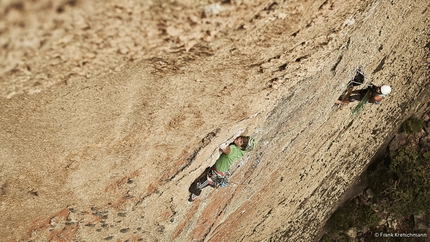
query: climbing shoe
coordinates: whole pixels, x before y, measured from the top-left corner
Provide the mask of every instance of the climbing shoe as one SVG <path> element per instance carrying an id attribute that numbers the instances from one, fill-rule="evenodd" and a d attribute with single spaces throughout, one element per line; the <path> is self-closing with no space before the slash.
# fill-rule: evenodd
<path id="1" fill-rule="evenodd" d="M 190 194 L 190 196 L 188 200 L 190 202 L 192 202 L 198 197 L 194 194 Z"/>

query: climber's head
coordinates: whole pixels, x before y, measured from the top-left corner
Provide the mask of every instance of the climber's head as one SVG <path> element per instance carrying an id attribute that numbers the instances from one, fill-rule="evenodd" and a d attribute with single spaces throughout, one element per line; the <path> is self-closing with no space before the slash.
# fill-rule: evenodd
<path id="1" fill-rule="evenodd" d="M 239 147 L 240 147 L 241 150 L 248 151 L 252 150 L 255 146 L 255 142 L 254 138 L 253 138 L 249 136 L 239 136 L 234 140 L 234 144 Z"/>
<path id="2" fill-rule="evenodd" d="M 387 85 L 382 85 L 384 86 L 381 86 L 380 90 L 382 95 L 384 95 L 384 96 L 389 94 L 391 91 L 391 87 Z"/>

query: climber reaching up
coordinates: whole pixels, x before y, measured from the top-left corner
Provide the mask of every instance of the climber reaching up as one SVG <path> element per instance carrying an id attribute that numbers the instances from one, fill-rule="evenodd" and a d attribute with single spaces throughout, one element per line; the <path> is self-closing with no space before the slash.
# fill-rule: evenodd
<path id="1" fill-rule="evenodd" d="M 334 103 L 339 104 L 347 104 L 351 102 L 357 101 L 361 101 L 366 98 L 368 98 L 368 103 L 379 104 L 385 97 L 387 95 L 391 92 L 391 87 L 387 85 L 380 86 L 376 86 L 372 84 L 367 87 L 367 88 L 359 90 L 352 91 L 351 96 L 347 99 L 343 101 L 342 102 L 341 98 Z"/>
<path id="2" fill-rule="evenodd" d="M 212 167 L 208 167 L 202 175 L 193 182 L 189 189 L 191 194 L 189 198 L 190 202 L 194 201 L 197 196 L 199 196 L 203 188 L 210 186 L 216 188 L 220 187 L 225 187 L 229 182 L 230 173 L 229 172 L 231 165 L 236 161 L 245 155 L 245 153 L 251 150 L 255 147 L 256 143 L 252 137 L 248 136 L 239 136 L 229 145 L 225 143 L 221 144 L 219 148 L 222 153 L 215 163 Z"/>

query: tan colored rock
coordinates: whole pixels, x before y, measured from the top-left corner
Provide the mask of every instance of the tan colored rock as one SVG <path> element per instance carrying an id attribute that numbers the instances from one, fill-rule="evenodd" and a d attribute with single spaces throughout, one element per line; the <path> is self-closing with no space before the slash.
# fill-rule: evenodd
<path id="1" fill-rule="evenodd" d="M 273 1 L 259 0 L 234 1 L 230 4 L 220 4 L 222 11 L 209 17 L 201 18 L 204 7 L 214 3 L 207 1 L 147 1 L 144 5 L 137 1 L 66 1 L 25 1 L 24 8 L 11 10 L 3 20 L 6 27 L 0 53 L 0 127 L 1 207 L 0 233 L 6 241 L 48 241 L 54 237 L 69 241 L 135 240 L 154 241 L 312 241 L 339 198 L 355 178 L 361 173 L 382 143 L 418 105 L 424 106 L 428 99 L 420 100 L 414 95 L 426 85 L 428 73 L 426 51 L 428 22 L 425 2 L 354 1 L 279 1 L 272 8 Z M 187 202 L 189 185 L 207 167 L 215 162 L 220 144 L 240 134 L 252 134 L 258 141 L 258 147 L 233 166 L 231 184 L 224 189 L 206 190 L 192 205 Z M 376 83 L 389 82 L 394 91 L 379 105 L 366 105 L 356 118 L 351 117 L 352 104 L 341 109 L 333 109 L 333 104 L 358 65 L 363 65 L 368 80 Z M 24 50 L 24 36 L 37 42 Z M 0 1 L 1 10 L 5 11 L 11 2 Z M 28 194 L 29 186 L 39 192 L 37 196 Z"/>

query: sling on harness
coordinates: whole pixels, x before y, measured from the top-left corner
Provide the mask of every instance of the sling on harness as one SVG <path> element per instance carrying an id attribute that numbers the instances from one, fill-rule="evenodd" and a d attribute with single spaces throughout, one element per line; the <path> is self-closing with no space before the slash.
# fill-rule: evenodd
<path id="1" fill-rule="evenodd" d="M 352 112 L 352 116 L 356 115 L 362 108 L 364 105 L 365 104 L 369 101 L 371 93 L 372 93 L 372 89 L 371 91 L 370 87 L 367 91 L 367 92 L 360 102 L 359 103 L 354 109 Z"/>
<path id="2" fill-rule="evenodd" d="M 208 175 L 208 180 L 211 186 L 216 188 L 217 186 L 225 187 L 229 184 L 229 180 L 230 174 L 227 170 L 227 172 L 220 172 L 216 170 L 215 166 L 213 166 L 209 172 Z"/>

